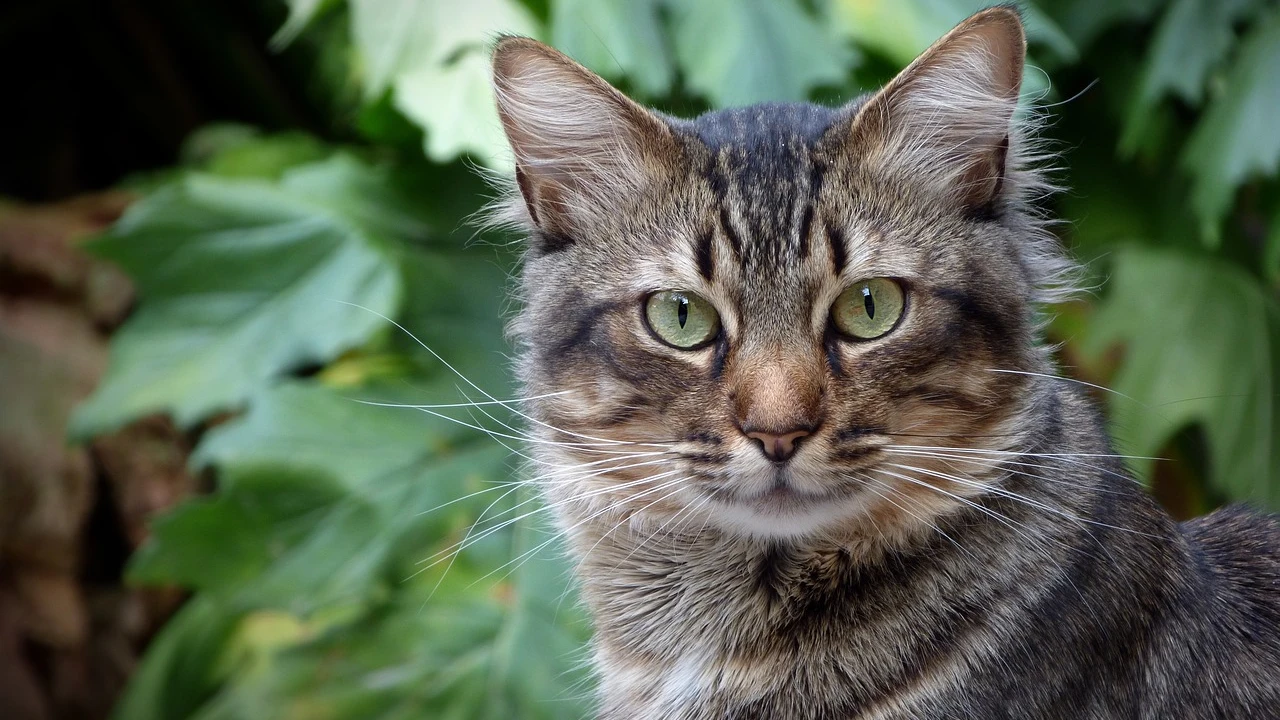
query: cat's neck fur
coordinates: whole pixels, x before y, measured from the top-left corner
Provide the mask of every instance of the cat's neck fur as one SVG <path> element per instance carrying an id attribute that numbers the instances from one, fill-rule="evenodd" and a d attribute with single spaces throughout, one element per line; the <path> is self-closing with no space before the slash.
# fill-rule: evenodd
<path id="1" fill-rule="evenodd" d="M 981 705 L 970 686 L 978 668 L 1042 664 L 1042 672 L 1061 672 L 1054 657 L 1060 647 L 1119 646 L 1145 652 L 1140 628 L 1159 621 L 1180 596 L 1189 550 L 1172 524 L 1111 458 L 1105 441 L 1094 434 L 1092 411 L 1074 393 L 1046 380 L 1040 390 L 1056 409 L 1041 420 L 1041 441 L 1026 459 L 1046 480 L 1008 471 L 999 486 L 1010 495 L 990 494 L 907 542 L 878 542 L 871 527 L 845 535 L 786 541 L 746 539 L 695 526 L 676 530 L 633 526 L 613 518 L 562 518 L 578 557 L 583 596 L 596 620 L 595 650 L 602 681 L 602 718 L 923 717 L 941 707 Z"/>

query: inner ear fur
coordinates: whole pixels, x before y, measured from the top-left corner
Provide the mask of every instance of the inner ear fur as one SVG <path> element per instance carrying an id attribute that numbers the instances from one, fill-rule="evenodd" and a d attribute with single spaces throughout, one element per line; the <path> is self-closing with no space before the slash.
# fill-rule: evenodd
<path id="1" fill-rule="evenodd" d="M 515 157 L 517 184 L 533 225 L 547 237 L 570 242 L 581 227 L 590 227 L 600 214 L 615 210 L 619 198 L 639 191 L 658 174 L 660 163 L 675 147 L 671 128 L 659 117 L 623 95 L 598 76 L 552 48 L 529 38 L 509 37 L 498 41 L 493 54 L 493 79 L 499 116 Z"/>
<path id="2" fill-rule="evenodd" d="M 1022 82 L 1026 41 L 1021 18 L 1013 8 L 993 7 L 974 14 L 936 42 L 861 107 L 854 116 L 849 139 L 862 155 L 877 166 L 930 184 L 965 207 L 973 209 L 988 207 L 999 195 L 1003 187 L 1014 115 Z"/>

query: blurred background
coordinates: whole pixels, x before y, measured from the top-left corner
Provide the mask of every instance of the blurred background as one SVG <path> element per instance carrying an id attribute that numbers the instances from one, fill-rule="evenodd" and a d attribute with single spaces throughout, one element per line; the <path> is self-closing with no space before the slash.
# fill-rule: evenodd
<path id="1" fill-rule="evenodd" d="M 513 396 L 503 325 L 518 239 L 478 233 L 468 220 L 489 194 L 475 168 L 507 168 L 487 79 L 487 48 L 499 31 L 546 39 L 641 100 L 680 116 L 760 100 L 846 101 L 880 84 L 982 2 L 943 0 L 44 0 L 0 7 L 0 67 L 6 68 L 0 194 L 0 717 L 23 719 L 576 718 L 586 711 L 591 686 L 581 649 L 589 633 L 535 498 L 510 480 L 519 473 L 518 423 L 498 405 L 420 409 L 366 404 L 455 404 Z M 1280 183 L 1280 3 L 1264 0 L 1045 0 L 1023 4 L 1031 35 L 1026 101 L 1045 108 L 1066 191 L 1049 200 L 1063 240 L 1087 264 L 1097 292 L 1052 312 L 1063 372 L 1088 384 L 1108 413 L 1118 449 L 1173 515 L 1188 518 L 1232 501 L 1280 509 Z"/>

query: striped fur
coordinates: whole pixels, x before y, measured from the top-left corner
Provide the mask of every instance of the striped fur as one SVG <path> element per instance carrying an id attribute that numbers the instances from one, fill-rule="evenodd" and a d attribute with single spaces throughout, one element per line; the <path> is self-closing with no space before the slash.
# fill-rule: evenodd
<path id="1" fill-rule="evenodd" d="M 834 110 L 805 104 L 757 105 L 680 121 L 643 109 L 556 51 L 528 39 L 505 38 L 495 52 L 496 99 L 517 163 L 517 183 L 497 211 L 531 234 L 513 332 L 521 348 L 520 375 L 532 401 L 535 468 L 576 561 L 584 598 L 594 617 L 601 719 L 1106 718 L 1274 718 L 1280 705 L 1280 524 L 1234 508 L 1178 526 L 1134 483 L 1108 445 L 1101 420 L 1076 388 L 1058 377 L 1039 336 L 1038 304 L 1068 296 L 1074 275 L 1032 202 L 1049 190 L 1027 119 L 1014 114 L 1025 43 L 1016 12 L 994 7 L 964 21 L 881 91 Z M 907 291 L 907 308 L 894 330 L 876 340 L 852 341 L 833 330 L 829 308 L 850 283 L 870 277 L 896 278 Z M 710 346 L 686 352 L 666 345 L 645 328 L 644 299 L 661 289 L 695 292 L 717 307 L 722 332 Z M 742 429 L 750 417 L 809 431 L 786 463 L 769 460 Z"/>

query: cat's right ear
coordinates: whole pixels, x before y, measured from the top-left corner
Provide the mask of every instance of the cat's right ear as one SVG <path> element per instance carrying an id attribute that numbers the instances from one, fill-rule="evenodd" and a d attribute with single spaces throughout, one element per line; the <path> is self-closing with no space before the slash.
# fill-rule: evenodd
<path id="1" fill-rule="evenodd" d="M 663 120 L 629 99 L 602 79 L 561 53 L 529 38 L 507 37 L 498 42 L 493 55 L 494 88 L 499 116 L 514 154 L 517 184 L 539 240 L 550 249 L 572 243 L 577 233 L 598 223 L 599 216 L 616 210 L 619 198 L 634 193 L 655 178 L 662 159 L 674 146 L 671 129 Z"/>
<path id="2" fill-rule="evenodd" d="M 1007 187 L 1005 180 L 1010 167 L 1017 167 L 1016 145 L 1011 149 L 1011 137 L 1015 132 L 1013 120 L 1021 86 L 1026 40 L 1019 12 L 1008 6 L 996 6 L 977 12 L 937 41 L 857 111 L 851 134 L 857 148 L 875 166 L 932 185 L 971 210 L 994 207 Z"/>

